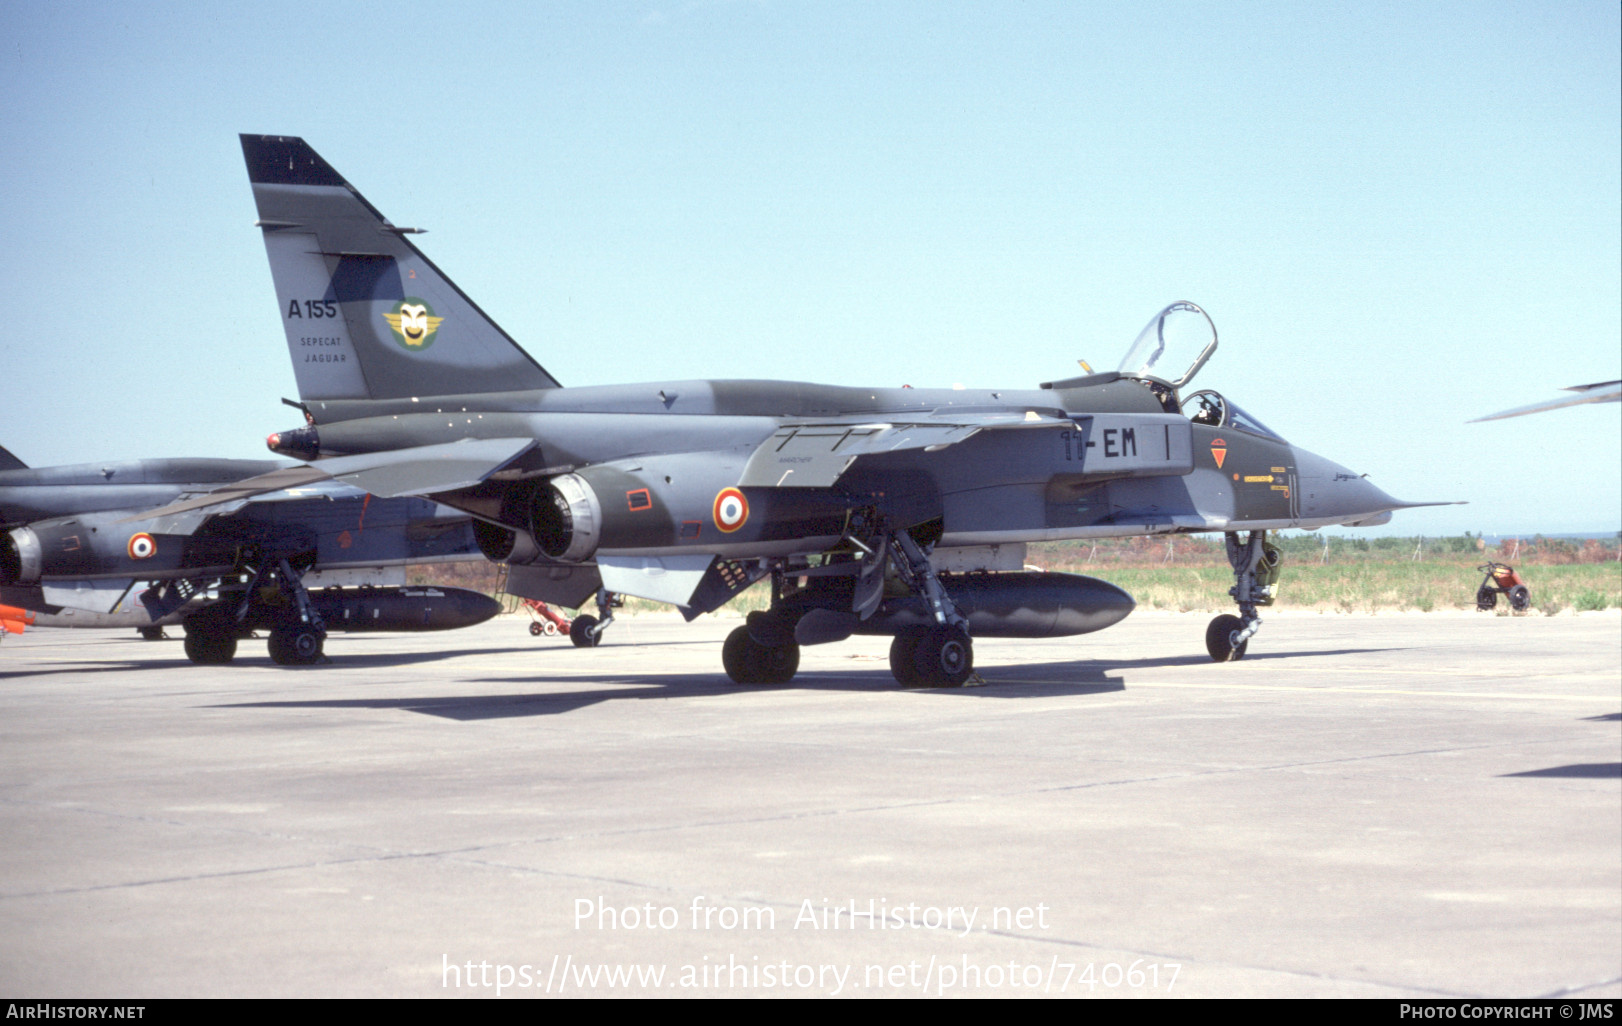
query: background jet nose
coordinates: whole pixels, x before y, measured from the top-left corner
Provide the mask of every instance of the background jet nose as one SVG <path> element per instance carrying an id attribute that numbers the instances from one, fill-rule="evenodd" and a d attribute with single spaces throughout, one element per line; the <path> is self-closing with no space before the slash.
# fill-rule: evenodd
<path id="1" fill-rule="evenodd" d="M 1334 518 L 1346 521 L 1355 521 L 1405 505 L 1359 475 L 1342 466 L 1300 448 L 1295 448 L 1301 516 L 1309 519 Z"/>

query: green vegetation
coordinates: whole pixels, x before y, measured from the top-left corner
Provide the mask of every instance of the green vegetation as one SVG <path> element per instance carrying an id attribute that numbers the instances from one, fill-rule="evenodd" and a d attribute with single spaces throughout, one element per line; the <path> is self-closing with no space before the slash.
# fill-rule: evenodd
<path id="1" fill-rule="evenodd" d="M 1386 537 L 1371 539 L 1285 532 L 1274 537 L 1284 553 L 1283 575 L 1277 590 L 1276 608 L 1343 611 L 1472 609 L 1483 575 L 1475 569 L 1489 561 L 1508 562 L 1516 568 L 1532 593 L 1534 608 L 1547 616 L 1570 609 L 1585 611 L 1622 607 L 1622 570 L 1617 539 L 1576 541 L 1546 538 L 1507 539 L 1490 548 L 1482 538 L 1469 534 L 1444 538 Z M 1106 579 L 1135 595 L 1141 607 L 1186 611 L 1224 611 L 1233 604 L 1227 590 L 1233 585 L 1220 535 L 1110 539 L 1097 544 L 1072 542 L 1031 545 L 1028 560 L 1047 569 L 1082 573 Z M 1500 595 L 1497 612 L 1507 615 L 1508 601 Z"/>
<path id="2" fill-rule="evenodd" d="M 1482 577 L 1470 566 L 1418 562 L 1291 566 L 1287 558 L 1277 593 L 1276 608 L 1349 612 L 1472 609 Z M 1225 567 L 1133 567 L 1095 564 L 1085 570 L 1132 593 L 1142 608 L 1182 611 L 1226 611 L 1233 603 L 1227 592 L 1234 581 Z M 1538 610 L 1546 614 L 1572 609 L 1583 611 L 1622 607 L 1622 567 L 1615 563 L 1519 568 Z M 1497 612 L 1508 611 L 1507 600 L 1500 595 Z"/>
<path id="3" fill-rule="evenodd" d="M 1617 539 L 1575 541 L 1534 536 L 1488 547 L 1483 539 L 1469 534 L 1447 538 L 1384 537 L 1371 539 L 1288 533 L 1274 536 L 1285 555 L 1275 608 L 1349 612 L 1471 610 L 1483 576 L 1475 568 L 1491 560 L 1513 564 L 1531 591 L 1534 611 L 1543 615 L 1622 608 L 1622 566 Z M 1232 579 L 1220 535 L 1178 535 L 1030 545 L 1027 561 L 1048 570 L 1078 573 L 1105 579 L 1133 594 L 1142 609 L 1209 612 L 1230 610 Z M 498 594 L 503 578 L 499 565 L 473 562 L 410 567 L 410 583 L 461 587 Z M 769 585 L 762 581 L 734 599 L 730 606 L 739 613 L 767 607 Z M 662 604 L 628 597 L 626 612 L 670 609 Z M 1496 613 L 1508 616 L 1508 600 L 1500 595 Z M 520 602 L 509 597 L 509 609 L 518 610 Z"/>

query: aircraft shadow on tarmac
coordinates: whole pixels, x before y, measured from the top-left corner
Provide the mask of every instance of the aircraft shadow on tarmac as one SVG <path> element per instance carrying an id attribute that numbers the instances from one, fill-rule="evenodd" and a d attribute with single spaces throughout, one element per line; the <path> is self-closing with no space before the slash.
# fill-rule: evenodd
<path id="1" fill-rule="evenodd" d="M 380 668 L 437 662 L 464 656 L 472 657 L 511 652 L 522 653 L 529 650 L 526 646 L 516 645 L 511 648 L 489 648 L 448 649 L 411 653 L 340 654 L 327 657 L 326 661 L 306 666 L 278 666 L 264 653 L 239 655 L 230 665 L 196 668 L 199 675 L 209 670 L 229 673 L 234 668 L 272 668 L 279 672 L 318 671 L 339 667 Z M 185 657 L 145 659 L 121 659 L 103 662 L 91 658 L 45 669 L 8 670 L 0 669 L 0 679 L 70 673 L 77 675 L 94 673 L 163 670 L 191 671 L 197 666 Z M 245 640 L 244 647 L 253 643 Z"/>
<path id="2" fill-rule="evenodd" d="M 1622 762 L 1604 763 L 1574 764 L 1500 775 L 1502 777 L 1538 777 L 1600 779 L 1622 779 Z"/>
<path id="3" fill-rule="evenodd" d="M 906 691 L 929 695 L 1007 692 L 997 697 L 1044 697 L 1106 693 L 1124 690 L 1123 682 L 1103 675 L 1107 665 L 1097 664 L 1086 678 L 961 689 L 902 689 L 886 669 L 802 673 L 786 685 L 738 686 L 719 674 L 673 674 L 634 680 L 616 676 L 570 677 L 568 683 L 606 683 L 618 686 L 544 693 L 520 693 L 237 703 L 223 704 L 212 708 L 399 709 L 463 721 L 562 714 L 607 701 L 739 696 L 764 692 L 817 690 L 860 692 Z M 468 682 L 474 684 L 535 684 L 534 678 L 496 678 Z"/>
<path id="4" fill-rule="evenodd" d="M 571 676 L 561 683 L 611 685 L 583 690 L 489 694 L 230 703 L 215 708 L 398 709 L 450 719 L 468 721 L 562 714 L 607 701 L 660 700 L 757 694 L 762 692 L 808 690 L 863 692 L 902 691 L 923 695 L 1013 699 L 1107 694 L 1128 690 L 1125 682 L 1111 672 L 1123 669 L 1206 665 L 1210 660 L 1199 655 L 1121 661 L 1089 660 L 988 668 L 991 677 L 985 686 L 965 688 L 902 688 L 885 667 L 803 672 L 785 685 L 738 686 L 717 673 L 651 675 L 635 678 L 606 675 Z M 471 679 L 468 684 L 535 686 L 538 676 Z M 1294 655 L 1334 655 L 1376 650 L 1337 650 Z M 391 657 L 377 656 L 379 666 L 389 664 Z"/>

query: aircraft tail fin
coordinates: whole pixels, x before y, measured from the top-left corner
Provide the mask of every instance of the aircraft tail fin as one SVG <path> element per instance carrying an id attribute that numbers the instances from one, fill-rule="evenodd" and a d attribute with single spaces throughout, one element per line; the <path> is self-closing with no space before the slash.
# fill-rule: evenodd
<path id="1" fill-rule="evenodd" d="M 243 134 L 241 140 L 301 398 L 305 400 L 401 398 L 560 387 L 558 383 L 405 237 L 418 231 L 393 225 L 300 138 Z"/>
<path id="2" fill-rule="evenodd" d="M 0 471 L 8 470 L 27 469 L 27 465 L 7 450 L 2 446 L 0 446 Z"/>

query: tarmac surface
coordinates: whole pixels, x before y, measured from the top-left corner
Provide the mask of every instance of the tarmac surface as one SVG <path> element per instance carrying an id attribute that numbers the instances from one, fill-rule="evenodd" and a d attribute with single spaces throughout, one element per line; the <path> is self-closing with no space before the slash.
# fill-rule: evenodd
<path id="1" fill-rule="evenodd" d="M 741 689 L 720 672 L 720 643 L 737 619 L 624 618 L 595 651 L 529 635 L 517 617 L 436 635 L 333 635 L 325 666 L 280 669 L 250 640 L 227 668 L 189 665 L 178 641 L 142 642 L 129 632 L 35 630 L 0 643 L 0 997 L 401 996 L 668 995 L 1571 997 L 1622 997 L 1622 616 L 1612 612 L 1562 616 L 1273 614 L 1241 663 L 1213 664 L 1202 652 L 1206 615 L 1138 612 L 1115 628 L 1083 638 L 976 643 L 983 688 L 901 689 L 887 672 L 887 638 L 862 638 L 806 650 L 790 685 Z"/>

